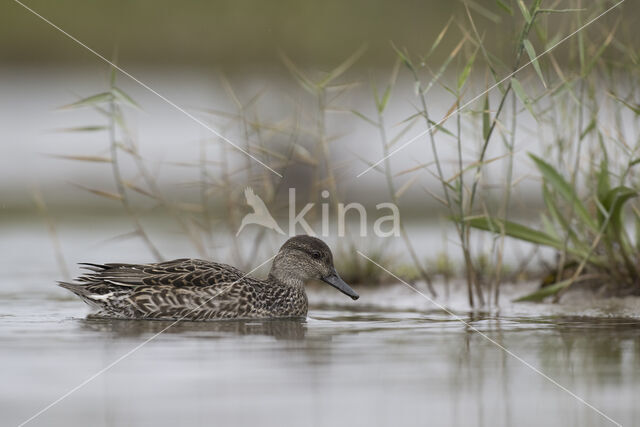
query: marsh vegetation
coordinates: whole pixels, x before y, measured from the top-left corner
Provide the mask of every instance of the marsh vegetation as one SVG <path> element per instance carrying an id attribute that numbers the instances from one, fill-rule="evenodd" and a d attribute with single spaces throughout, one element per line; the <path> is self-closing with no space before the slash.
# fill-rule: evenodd
<path id="1" fill-rule="evenodd" d="M 430 43 L 417 52 L 392 44 L 395 61 L 363 78 L 356 66 L 367 47 L 361 47 L 327 73 L 301 66 L 283 50 L 278 57 L 300 92 L 281 94 L 289 106 L 274 113 L 263 100 L 265 90 L 242 96 L 226 73 L 217 75 L 231 109 L 196 107 L 190 112 L 221 135 L 200 140 L 199 157 L 181 166 L 198 169 L 199 180 L 187 184 L 191 190 L 185 199 L 165 194 L 139 147 L 127 116 L 142 107 L 118 85 L 118 72 L 112 68 L 106 90 L 65 105 L 62 109 L 92 108 L 98 121 L 68 131 L 100 133 L 108 143 L 107 154 L 63 156 L 69 161 L 110 163 L 115 191 L 78 185 L 79 189 L 119 203 L 130 220 L 132 231 L 126 236 L 140 238 L 155 260 L 164 260 L 140 214 L 151 209 L 165 213 L 188 238 L 198 256 L 209 257 L 212 243 L 221 233 L 233 238 L 246 211 L 241 189 L 251 186 L 276 216 L 285 214 L 288 187 L 297 187 L 297 203 L 315 203 L 305 220 L 319 226 L 325 209 L 334 212 L 347 196 L 344 181 L 382 179 L 378 199 L 400 206 L 407 197 L 422 197 L 441 204 L 441 213 L 453 227 L 455 236 L 446 236 L 462 254 L 453 262 L 445 252 L 430 261 L 416 250 L 403 220 L 397 230 L 403 246 L 393 252 L 382 241 L 368 240 L 370 256 L 414 282 L 422 282 L 434 297 L 433 278 L 464 277 L 470 307 L 498 306 L 501 283 L 537 274 L 543 288 L 520 299 L 538 301 L 550 296 L 557 300 L 571 286 L 587 286 L 606 295 L 639 294 L 638 268 L 640 257 L 640 212 L 637 199 L 640 133 L 638 116 L 639 56 L 631 30 L 616 20 L 595 21 L 611 4 L 583 8 L 579 0 L 562 9 L 535 1 L 498 2 L 496 11 L 470 2 L 462 15 L 450 18 Z M 339 247 L 338 264 L 352 283 L 378 283 L 389 280 L 385 273 L 357 255 L 357 228 Z M 524 166 L 535 169 L 543 205 L 539 217 L 525 222 L 514 216 L 514 197 L 530 174 L 515 173 Z M 345 120 L 374 131 L 378 139 L 357 141 L 354 159 L 362 167 L 357 179 L 346 175 L 344 159 L 334 153 L 335 145 L 350 137 L 343 129 Z M 231 238 L 234 264 L 247 268 L 263 245 L 274 245 L 263 228 L 248 239 Z M 479 19 L 493 21 L 510 35 L 505 42 L 513 53 L 508 61 L 496 53 L 476 24 Z M 530 251 L 515 266 L 504 263 L 505 239 L 518 239 L 531 244 Z M 393 157 L 410 145 L 417 156 L 412 167 L 398 168 Z M 410 102 L 415 112 L 399 119 L 390 109 L 394 102 Z M 363 107 L 352 99 L 368 95 L 370 107 Z M 540 256 L 540 248 L 551 248 L 553 257 Z M 412 87 L 411 99 L 399 99 L 408 92 L 397 88 Z M 523 138 L 533 141 L 523 150 L 517 143 Z M 594 20 L 592 24 L 570 37 L 571 31 Z M 458 41 L 445 52 L 441 41 Z M 485 239 L 481 249 L 472 243 L 476 238 Z M 437 185 L 424 184 L 425 176 Z"/>

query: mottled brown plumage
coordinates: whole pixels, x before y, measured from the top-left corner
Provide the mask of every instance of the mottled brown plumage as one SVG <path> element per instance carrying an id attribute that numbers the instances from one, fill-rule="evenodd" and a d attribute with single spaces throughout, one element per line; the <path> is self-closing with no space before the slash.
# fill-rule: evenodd
<path id="1" fill-rule="evenodd" d="M 308 236 L 296 236 L 286 241 L 274 259 L 270 273 L 266 280 L 251 278 L 230 265 L 195 259 L 183 259 L 151 264 L 83 264 L 90 272 L 79 277 L 76 283 L 58 282 L 61 286 L 73 292 L 97 310 L 99 316 L 135 319 L 176 319 L 199 320 L 254 318 L 306 317 L 308 306 L 304 284 L 311 279 L 323 280 L 354 299 L 359 297 L 348 285 L 341 280 L 334 268 L 332 255 L 328 246 L 319 239 Z"/>

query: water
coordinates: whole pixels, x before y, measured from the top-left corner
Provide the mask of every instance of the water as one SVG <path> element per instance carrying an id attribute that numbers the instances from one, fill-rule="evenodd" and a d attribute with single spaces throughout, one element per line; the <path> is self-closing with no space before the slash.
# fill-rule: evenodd
<path id="1" fill-rule="evenodd" d="M 82 304 L 72 299 L 25 295 L 9 298 L 3 295 L 0 325 L 2 380 L 0 387 L 0 408 L 4 425 L 16 425 L 129 352 L 135 351 L 32 421 L 31 425 L 55 426 L 176 425 L 259 425 L 274 426 L 371 425 L 494 426 L 503 425 L 608 425 L 606 419 L 447 314 L 437 311 L 359 311 L 356 304 L 334 309 L 312 309 L 307 321 L 254 321 L 201 323 L 181 322 L 156 337 L 170 322 L 85 319 Z M 630 319 L 548 316 L 534 317 L 504 317 L 467 318 L 474 326 L 623 425 L 638 425 L 640 413 L 636 403 L 640 362 L 640 320 Z M 365 290 L 361 300 L 365 302 L 376 294 Z"/>
<path id="2" fill-rule="evenodd" d="M 24 206 L 32 203 L 33 187 L 41 187 L 49 206 L 89 206 L 100 199 L 87 192 L 78 191 L 70 182 L 101 189 L 112 188 L 113 178 L 108 165 L 51 158 L 50 155 L 85 155 L 104 156 L 108 149 L 108 136 L 103 132 L 63 132 L 68 128 L 105 124 L 103 116 L 90 109 L 55 110 L 80 98 L 104 91 L 108 82 L 108 69 L 104 66 L 63 68 L 16 68 L 0 65 L 0 120 L 4 144 L 0 144 L 0 204 Z M 212 139 L 211 133 L 130 79 L 123 77 L 117 83 L 143 107 L 143 111 L 127 110 L 127 117 L 141 154 L 164 192 L 179 200 L 193 202 L 198 194 L 194 183 L 200 179 L 199 167 L 186 167 L 199 164 L 202 141 Z M 244 131 L 219 117 L 202 114 L 200 108 L 235 113 L 236 106 L 220 82 L 219 75 L 206 68 L 188 67 L 125 67 L 155 90 L 177 103 L 242 147 L 245 142 Z M 356 178 L 367 166 L 360 156 L 373 163 L 383 157 L 377 129 L 352 114 L 328 114 L 327 121 L 329 136 L 338 138 L 330 149 L 339 169 L 340 189 L 356 199 L 388 203 L 384 176 L 375 172 Z M 256 107 L 261 121 L 272 126 L 314 126 L 315 102 L 282 67 L 252 72 L 238 72 L 229 77 L 242 102 L 247 102 L 262 93 Z M 401 130 L 398 124 L 414 114 L 414 85 L 409 81 L 400 81 L 386 112 L 391 137 Z M 339 109 L 355 109 L 374 118 L 375 112 L 369 85 L 364 85 L 334 102 Z M 422 144 L 415 143 L 393 157 L 392 165 L 395 173 L 432 161 Z M 524 179 L 519 192 L 514 192 L 513 199 L 527 201 L 539 193 L 539 182 L 527 178 L 533 170 L 528 161 L 519 164 L 513 180 Z M 430 91 L 431 113 L 434 117 L 444 117 L 453 101 L 444 89 L 435 87 Z M 417 199 L 432 206 L 441 206 L 416 185 L 406 189 L 402 204 L 414 204 Z M 502 185 L 505 163 L 494 160 L 485 166 L 485 182 Z M 438 146 L 446 170 L 456 163 L 457 153 L 454 140 L 445 140 Z M 539 152 L 540 144 L 522 131 L 517 136 L 520 157 L 527 152 Z M 138 171 L 131 162 L 121 161 L 120 167 L 127 178 L 138 183 Z M 229 152 L 230 170 L 244 165 L 246 157 L 235 149 Z M 208 159 L 221 158 L 220 148 L 227 145 L 217 140 L 207 145 Z M 274 140 L 267 139 L 270 148 L 281 150 L 289 137 L 285 131 Z M 441 184 L 427 173 L 421 173 L 418 183 L 435 188 Z M 400 140 L 405 142 L 427 129 L 419 123 Z M 488 148 L 487 159 L 503 155 L 500 144 Z M 524 128 L 535 128 L 536 122 L 526 114 L 519 119 Z M 313 152 L 306 132 L 295 141 Z M 306 119 L 300 125 L 286 124 L 298 116 Z M 367 68 L 357 73 L 358 79 L 371 73 Z M 285 185 L 304 185 L 292 177 Z M 380 70 L 386 85 L 388 69 Z M 211 173 L 217 175 L 220 168 L 211 165 Z M 406 178 L 399 177 L 396 184 L 399 189 Z M 483 79 L 476 93 L 484 89 Z"/>
<path id="3" fill-rule="evenodd" d="M 440 286 L 441 302 L 464 319 L 465 324 L 401 284 L 375 287 L 355 286 L 362 297 L 356 303 L 329 287 L 311 287 L 309 294 L 311 308 L 307 321 L 185 322 L 169 327 L 171 322 L 90 319 L 84 303 L 53 284 L 60 278 L 44 226 L 34 221 L 0 223 L 0 424 L 18 425 L 86 381 L 87 383 L 31 421 L 30 425 L 54 426 L 187 425 L 333 426 L 340 425 L 521 426 L 614 425 L 602 416 L 474 331 L 479 330 L 622 425 L 640 425 L 640 410 L 636 402 L 640 386 L 640 301 L 636 299 L 593 300 L 588 296 L 573 296 L 563 305 L 512 304 L 507 301 L 532 290 L 534 285 L 504 288 L 501 311 L 490 315 L 468 313 L 462 284 L 455 284 L 446 299 Z M 138 240 L 106 240 L 126 227 L 122 224 L 86 223 L 76 219 L 59 223 L 58 231 L 67 262 L 94 261 L 149 261 L 149 257 Z M 164 235 L 152 232 L 166 257 L 193 256 L 192 249 L 170 230 Z M 213 249 L 215 259 L 225 254 L 223 248 Z M 413 234 L 419 246 L 423 237 Z"/>

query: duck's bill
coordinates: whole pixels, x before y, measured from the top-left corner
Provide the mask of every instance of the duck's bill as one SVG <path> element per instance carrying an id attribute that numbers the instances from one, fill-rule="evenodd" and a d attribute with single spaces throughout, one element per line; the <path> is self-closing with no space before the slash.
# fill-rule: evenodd
<path id="1" fill-rule="evenodd" d="M 350 286 L 343 281 L 334 269 L 330 274 L 322 278 L 322 281 L 326 282 L 354 300 L 358 300 L 359 296 Z"/>

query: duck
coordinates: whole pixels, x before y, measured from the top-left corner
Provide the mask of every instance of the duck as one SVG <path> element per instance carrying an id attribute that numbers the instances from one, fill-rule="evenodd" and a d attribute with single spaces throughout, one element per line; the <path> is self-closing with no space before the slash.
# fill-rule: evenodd
<path id="1" fill-rule="evenodd" d="M 88 271 L 71 282 L 58 282 L 58 285 L 70 291 L 96 310 L 93 316 L 126 319 L 176 320 L 202 321 L 224 319 L 253 319 L 306 318 L 308 311 L 308 300 L 304 285 L 312 280 L 323 281 L 356 301 L 360 297 L 348 284 L 343 281 L 335 269 L 331 250 L 323 241 L 313 236 L 299 235 L 288 239 L 274 257 L 267 279 L 261 280 L 250 276 L 230 265 L 206 260 L 185 258 L 151 264 L 133 264 L 111 263 L 104 264 L 80 263 Z"/>

